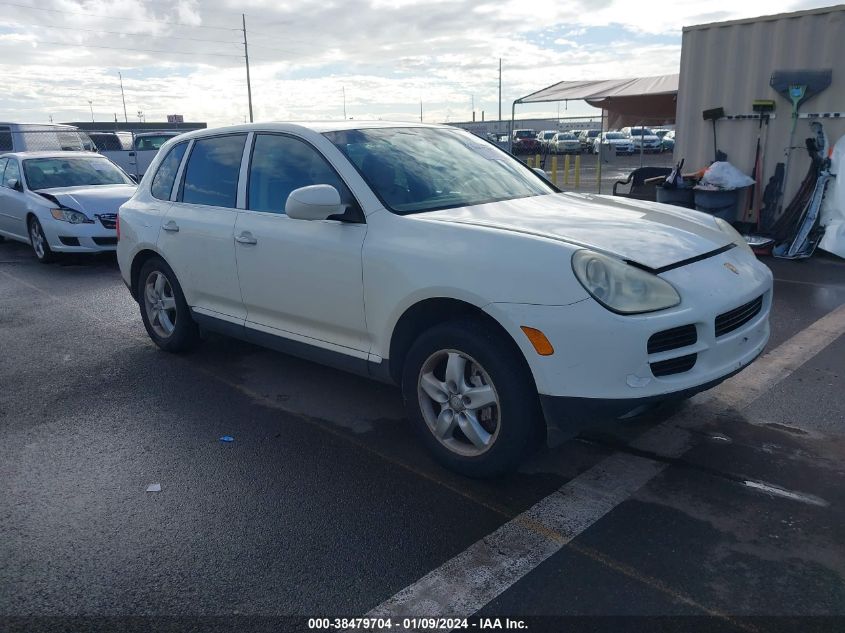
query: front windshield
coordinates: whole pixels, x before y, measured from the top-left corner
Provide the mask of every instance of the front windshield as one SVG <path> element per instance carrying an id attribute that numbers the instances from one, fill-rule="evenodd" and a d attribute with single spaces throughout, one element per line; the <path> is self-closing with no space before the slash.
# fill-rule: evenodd
<path id="1" fill-rule="evenodd" d="M 556 132 L 552 132 L 554 131 L 550 132 L 546 132 L 543 134 L 543 138 L 546 139 L 550 139 L 555 136 Z"/>
<path id="2" fill-rule="evenodd" d="M 49 158 L 27 159 L 23 161 L 23 170 L 30 189 L 34 190 L 63 187 L 95 185 L 126 184 L 135 184 L 106 158 L 88 157 L 62 157 L 60 158 Z"/>
<path id="3" fill-rule="evenodd" d="M 324 134 L 351 162 L 387 207 L 400 214 L 409 214 L 549 194 L 556 191 L 520 162 L 496 147 L 464 132 L 430 128 L 380 128 L 329 132 Z"/>
<path id="4" fill-rule="evenodd" d="M 531 130 L 518 130 L 514 132 L 516 138 L 535 138 L 535 133 Z"/>
<path id="5" fill-rule="evenodd" d="M 605 138 L 611 140 L 616 139 L 621 139 L 625 138 L 623 134 L 619 133 L 607 133 Z"/>
<path id="6" fill-rule="evenodd" d="M 561 140 L 577 140 L 577 138 L 572 134 L 566 133 L 568 134 L 561 134 L 557 136 Z"/>
<path id="7" fill-rule="evenodd" d="M 654 136 L 653 132 L 647 128 L 631 128 L 631 136 Z"/>

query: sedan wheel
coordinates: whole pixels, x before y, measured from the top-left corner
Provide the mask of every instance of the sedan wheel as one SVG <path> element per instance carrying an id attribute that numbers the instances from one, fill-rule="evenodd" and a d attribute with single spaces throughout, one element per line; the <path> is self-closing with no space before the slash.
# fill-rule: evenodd
<path id="1" fill-rule="evenodd" d="M 465 353 L 450 349 L 436 352 L 425 361 L 419 375 L 418 390 L 419 405 L 429 429 L 440 443 L 457 454 L 474 457 L 486 452 L 496 440 L 500 425 L 499 397 L 489 375 L 477 361 Z"/>
<path id="2" fill-rule="evenodd" d="M 55 255 L 50 248 L 45 235 L 38 219 L 32 216 L 28 225 L 30 241 L 34 252 L 40 263 L 49 263 L 55 260 Z"/>

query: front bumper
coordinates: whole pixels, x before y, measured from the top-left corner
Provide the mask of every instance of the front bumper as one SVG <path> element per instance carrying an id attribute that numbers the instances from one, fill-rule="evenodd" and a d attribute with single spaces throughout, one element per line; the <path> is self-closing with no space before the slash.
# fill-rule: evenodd
<path id="1" fill-rule="evenodd" d="M 52 251 L 66 253 L 82 253 L 115 252 L 117 243 L 117 237 L 115 228 L 106 228 L 97 217 L 93 223 L 79 224 L 72 224 L 51 218 L 40 218 L 44 234 Z"/>
<path id="2" fill-rule="evenodd" d="M 761 354 L 770 337 L 769 319 L 772 283 L 771 272 L 749 254 L 733 248 L 721 254 L 660 275 L 678 289 L 683 301 L 674 308 L 642 315 L 618 315 L 607 310 L 590 298 L 567 306 L 539 306 L 520 304 L 491 304 L 485 309 L 506 327 L 521 348 L 531 369 L 549 425 L 569 436 L 588 425 L 629 414 L 663 401 L 681 399 L 710 388 L 746 367 Z M 694 342 L 649 354 L 648 341 L 653 335 L 679 327 L 693 327 L 696 334 Z M 762 296 L 760 310 L 737 328 L 716 336 L 716 318 L 754 300 Z M 523 325 L 541 330 L 556 349 L 551 356 L 539 356 L 519 329 Z M 659 362 L 694 357 L 691 367 L 662 376 L 655 368 Z M 726 262 L 738 270 L 736 274 L 726 267 Z"/>

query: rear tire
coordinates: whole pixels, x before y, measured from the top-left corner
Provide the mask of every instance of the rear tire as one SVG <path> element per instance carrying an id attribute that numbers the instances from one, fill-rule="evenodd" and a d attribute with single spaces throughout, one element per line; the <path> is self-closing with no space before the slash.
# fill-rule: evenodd
<path id="1" fill-rule="evenodd" d="M 464 318 L 435 326 L 418 337 L 407 354 L 403 370 L 402 391 L 407 413 L 419 436 L 438 461 L 451 470 L 470 477 L 490 477 L 514 471 L 536 445 L 543 427 L 538 395 L 529 370 L 518 348 L 491 325 L 479 319 Z"/>
<path id="2" fill-rule="evenodd" d="M 35 217 L 31 217 L 28 223 L 28 227 L 31 246 L 36 257 L 40 263 L 47 264 L 51 263 L 57 260 L 57 255 L 51 250 L 39 220 Z"/>
<path id="3" fill-rule="evenodd" d="M 198 326 L 193 320 L 188 306 L 175 274 L 166 262 L 158 257 L 153 257 L 145 262 L 141 268 L 137 282 L 137 296 L 143 322 L 149 336 L 157 346 L 166 351 L 175 353 L 187 351 L 195 347 L 200 339 Z"/>

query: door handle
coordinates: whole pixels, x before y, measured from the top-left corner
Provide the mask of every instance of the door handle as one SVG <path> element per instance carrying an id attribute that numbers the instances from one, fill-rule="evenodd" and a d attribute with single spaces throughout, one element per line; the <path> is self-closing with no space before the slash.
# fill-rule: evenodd
<path id="1" fill-rule="evenodd" d="M 162 224 L 162 229 L 169 232 L 179 232 L 179 226 L 172 220 L 170 220 L 163 225 Z"/>
<path id="2" fill-rule="evenodd" d="M 242 244 L 249 245 L 253 245 L 257 244 L 257 239 L 249 232 L 242 232 L 241 234 L 235 237 L 235 241 Z"/>

